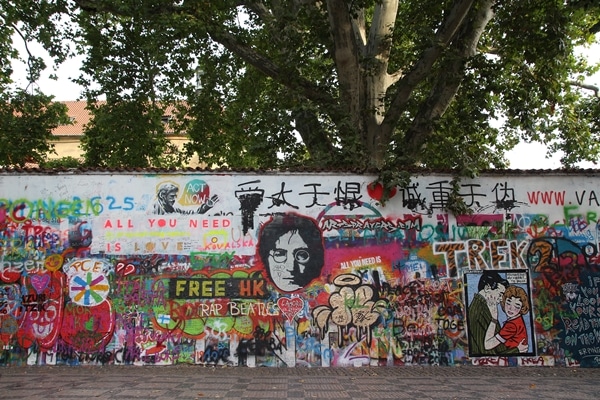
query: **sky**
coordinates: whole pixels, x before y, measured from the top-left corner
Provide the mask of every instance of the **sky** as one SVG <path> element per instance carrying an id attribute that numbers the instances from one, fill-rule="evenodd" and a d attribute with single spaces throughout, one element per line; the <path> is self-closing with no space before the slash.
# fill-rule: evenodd
<path id="1" fill-rule="evenodd" d="M 54 96 L 54 100 L 59 101 L 75 100 L 81 97 L 81 87 L 71 81 L 79 75 L 79 68 L 83 58 L 79 57 L 69 60 L 61 65 L 56 71 L 49 68 L 37 83 L 37 87 L 45 94 Z M 510 162 L 510 169 L 555 169 L 560 168 L 560 153 L 556 153 L 551 158 L 546 158 L 546 147 L 538 143 L 526 143 L 522 142 L 511 151 L 507 153 L 507 157 Z M 17 87 L 23 88 L 27 86 L 24 64 L 15 62 L 13 66 L 14 70 L 13 79 Z M 588 59 L 590 63 L 600 63 L 600 43 L 591 48 L 581 51 Z M 600 86 L 600 73 L 589 78 L 585 83 Z M 40 45 L 29 44 L 30 50 L 36 54 L 46 54 Z M 587 162 L 577 165 L 582 168 L 600 168 L 600 165 Z M 52 73 L 58 76 L 58 81 L 48 78 Z M 15 38 L 14 44 L 20 44 L 19 40 Z M 47 65 L 53 65 L 48 60 Z"/>

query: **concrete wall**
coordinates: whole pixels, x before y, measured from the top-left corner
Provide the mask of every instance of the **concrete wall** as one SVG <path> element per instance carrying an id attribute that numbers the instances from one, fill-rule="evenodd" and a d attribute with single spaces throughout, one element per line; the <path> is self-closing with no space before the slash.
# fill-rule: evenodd
<path id="1" fill-rule="evenodd" d="M 485 365 L 598 366 L 600 358 L 600 281 L 598 176 L 580 174 L 490 175 L 461 182 L 460 196 L 476 213 L 458 217 L 443 211 L 450 194 L 450 175 L 414 176 L 410 187 L 398 190 L 385 206 L 380 205 L 381 189 L 369 185 L 375 176 L 338 174 L 63 173 L 45 175 L 0 173 L 0 365 L 171 364 L 181 363 L 279 367 L 336 366 Z"/>

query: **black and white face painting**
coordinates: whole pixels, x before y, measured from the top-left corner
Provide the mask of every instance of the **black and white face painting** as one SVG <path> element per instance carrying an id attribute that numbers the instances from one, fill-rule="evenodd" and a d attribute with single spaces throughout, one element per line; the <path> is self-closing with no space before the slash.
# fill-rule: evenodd
<path id="1" fill-rule="evenodd" d="M 307 263 L 310 261 L 310 253 L 307 245 L 297 231 L 290 231 L 281 236 L 275 243 L 275 248 L 269 252 L 268 267 L 274 284 L 282 290 L 288 292 L 295 291 L 302 288 L 303 279 L 302 276 L 306 274 Z"/>
<path id="2" fill-rule="evenodd" d="M 320 275 L 324 260 L 324 250 L 321 233 L 316 224 L 312 219 L 294 214 L 287 214 L 283 216 L 278 216 L 265 225 L 261 233 L 259 245 L 259 253 L 273 284 L 280 290 L 284 292 L 294 292 L 303 288 Z"/>

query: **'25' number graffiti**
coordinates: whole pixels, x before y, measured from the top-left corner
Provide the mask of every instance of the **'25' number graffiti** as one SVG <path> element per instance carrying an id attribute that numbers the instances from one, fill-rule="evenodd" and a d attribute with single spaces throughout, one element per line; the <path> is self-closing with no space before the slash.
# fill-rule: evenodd
<path id="1" fill-rule="evenodd" d="M 133 210 L 135 205 L 133 197 L 124 197 L 122 202 L 120 204 L 115 197 L 111 196 L 107 196 L 104 200 L 109 203 L 104 206 L 102 197 L 97 196 L 90 199 L 92 208 L 92 212 L 96 215 L 100 214 L 104 211 L 105 207 L 109 210 L 121 210 L 126 211 Z"/>

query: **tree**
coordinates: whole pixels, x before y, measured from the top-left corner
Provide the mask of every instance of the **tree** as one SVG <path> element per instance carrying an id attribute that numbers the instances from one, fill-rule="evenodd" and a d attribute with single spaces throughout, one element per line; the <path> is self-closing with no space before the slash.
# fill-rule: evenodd
<path id="1" fill-rule="evenodd" d="M 67 58 L 68 51 L 51 39 L 60 34 L 54 24 L 44 24 L 44 18 L 50 18 L 57 13 L 62 13 L 64 9 L 51 4 L 25 0 L 16 5 L 12 2 L 0 0 L 0 140 L 2 144 L 0 151 L 0 166 L 24 166 L 28 163 L 39 163 L 45 161 L 47 153 L 55 151 L 50 141 L 52 129 L 62 124 L 68 124 L 67 109 L 64 105 L 52 103 L 52 97 L 45 95 L 35 88 L 35 82 L 46 67 L 42 58 L 31 53 L 26 45 L 28 82 L 27 88 L 11 88 L 12 67 L 10 60 L 19 56 L 12 43 L 15 35 L 26 44 L 34 39 L 43 43 L 49 52 L 59 63 Z"/>
<path id="2" fill-rule="evenodd" d="M 11 166 L 25 167 L 27 163 L 39 163 L 44 161 L 48 152 L 53 152 L 54 148 L 50 141 L 52 137 L 51 130 L 62 124 L 68 124 L 69 120 L 66 114 L 66 105 L 59 103 L 52 103 L 51 98 L 38 92 L 30 93 L 23 91 L 0 93 L 0 141 L 2 145 L 0 149 L 0 166 L 4 167 Z"/>
<path id="3" fill-rule="evenodd" d="M 552 150 L 565 149 L 564 165 L 568 167 L 581 160 L 595 161 L 599 154 L 597 125 L 589 123 L 598 116 L 598 104 L 582 86 L 583 79 L 597 69 L 574 55 L 575 47 L 593 42 L 600 18 L 600 7 L 596 1 L 520 0 L 274 0 L 270 1 L 74 0 L 63 7 L 74 25 L 72 38 L 87 56 L 80 82 L 88 87 L 90 101 L 103 94 L 117 102 L 130 101 L 181 105 L 179 122 L 193 141 L 187 149 L 211 165 L 248 166 L 271 168 L 298 165 L 350 168 L 377 168 L 391 185 L 403 177 L 397 172 L 415 167 L 450 168 L 465 176 L 490 167 L 506 167 L 504 153 L 522 140 L 552 144 Z M 40 1 L 58 5 L 61 1 Z"/>
<path id="4" fill-rule="evenodd" d="M 49 159 L 44 161 L 40 163 L 40 168 L 53 169 L 70 169 L 79 168 L 83 166 L 82 161 L 76 158 L 69 156 L 65 156 L 67 157 L 63 157 L 55 159 Z"/>
<path id="5" fill-rule="evenodd" d="M 93 118 L 85 129 L 84 135 L 81 146 L 85 153 L 85 165 L 91 166 L 114 167 L 182 167 L 183 159 L 174 145 L 170 144 L 165 134 L 165 124 L 162 120 L 163 108 L 157 105 L 142 101 L 129 100 L 89 105 Z"/>

